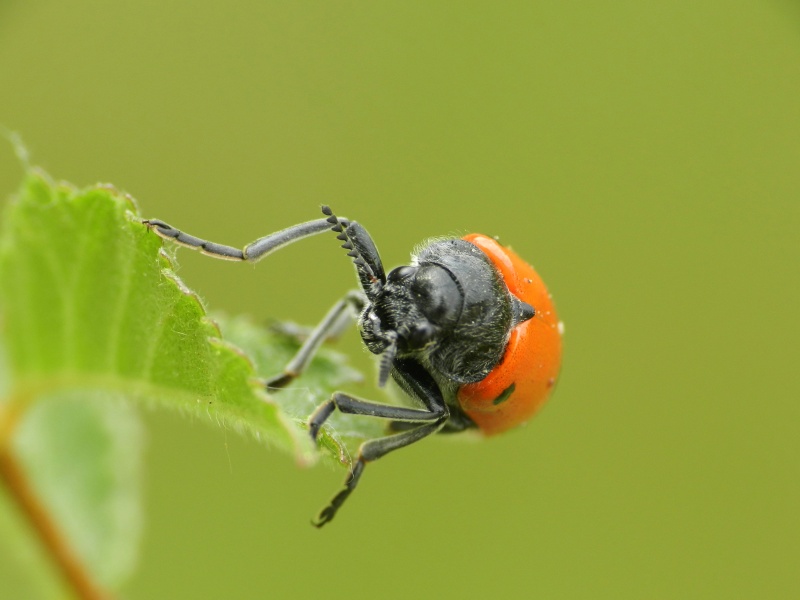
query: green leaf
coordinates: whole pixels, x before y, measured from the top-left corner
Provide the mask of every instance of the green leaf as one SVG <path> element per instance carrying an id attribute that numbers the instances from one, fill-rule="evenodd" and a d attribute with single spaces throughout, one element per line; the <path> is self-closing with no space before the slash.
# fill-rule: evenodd
<path id="1" fill-rule="evenodd" d="M 46 498 L 50 515 L 99 584 L 109 588 L 119 587 L 134 571 L 142 520 L 139 494 L 142 448 L 141 427 L 137 413 L 125 402 L 102 391 L 73 389 L 58 392 L 31 406 L 17 432 L 14 447 L 33 487 L 42 498 Z"/>
<path id="2" fill-rule="evenodd" d="M 168 256 L 161 248 L 161 240 L 140 223 L 133 200 L 110 188 L 94 188 L 79 192 L 65 184 L 52 185 L 42 173 L 33 172 L 7 215 L 0 255 L 0 275 L 9 358 L 14 379 L 14 396 L 25 397 L 47 390 L 80 386 L 119 391 L 129 396 L 153 398 L 172 406 L 212 416 L 308 459 L 311 449 L 298 425 L 286 417 L 262 390 L 251 362 L 237 349 L 221 339 L 217 326 L 208 318 L 200 299 L 173 274 Z"/>
<path id="3" fill-rule="evenodd" d="M 341 354 L 322 348 L 301 378 L 277 395 L 282 410 L 297 422 L 302 423 L 315 408 L 335 390 L 354 382 L 360 382 L 363 378 L 361 374 L 348 366 Z M 276 373 L 275 365 L 286 365 L 300 346 L 297 337 L 258 327 L 247 317 L 226 318 L 218 314 L 214 317 L 219 324 L 226 339 L 245 351 L 254 362 L 257 370 L 263 377 Z M 366 419 L 360 416 L 343 414 L 336 411 L 326 423 L 319 438 L 320 446 L 342 465 L 350 465 L 353 452 L 363 440 L 385 436 L 384 424 L 380 420 Z M 392 397 L 385 397 L 386 402 L 392 402 Z"/>
<path id="4" fill-rule="evenodd" d="M 265 330 L 244 317 L 210 319 L 200 298 L 186 287 L 173 272 L 173 249 L 142 224 L 134 200 L 106 185 L 80 191 L 64 183 L 55 184 L 41 171 L 31 170 L 23 187 L 6 211 L 0 244 L 0 305 L 5 361 L 0 360 L 0 448 L 11 447 L 35 492 L 78 559 L 104 587 L 117 587 L 133 571 L 141 523 L 139 477 L 142 445 L 140 427 L 131 402 L 154 402 L 254 435 L 258 440 L 292 453 L 300 464 L 310 464 L 318 456 L 306 433 L 304 419 L 333 388 L 361 379 L 337 354 L 323 349 L 299 382 L 271 398 L 265 393 L 262 378 L 278 374 L 300 344 L 293 336 Z M 349 464 L 348 446 L 379 433 L 379 426 L 367 420 L 338 415 L 322 433 L 322 445 L 339 463 Z M 8 543 L 26 530 L 8 501 L 0 501 L 0 528 L 13 533 L 2 537 Z M 31 572 L 52 571 L 31 549 Z M 25 544 L 13 542 L 12 554 Z"/>

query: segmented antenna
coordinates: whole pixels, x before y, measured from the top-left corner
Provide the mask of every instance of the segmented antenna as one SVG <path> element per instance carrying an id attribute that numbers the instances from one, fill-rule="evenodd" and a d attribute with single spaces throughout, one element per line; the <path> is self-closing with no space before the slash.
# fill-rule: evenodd
<path id="1" fill-rule="evenodd" d="M 340 247 L 347 250 L 347 255 L 351 257 L 356 267 L 365 274 L 371 283 L 375 283 L 379 281 L 371 267 L 362 256 L 346 232 L 346 225 L 343 224 L 327 205 L 323 205 L 321 208 L 323 214 L 327 216 L 327 222 L 331 224 L 331 230 L 337 233 L 337 239 L 343 242 Z"/>
<path id="2" fill-rule="evenodd" d="M 388 331 L 387 335 L 391 336 L 387 348 L 382 352 L 380 362 L 378 383 L 379 387 L 384 387 L 388 379 L 397 350 L 397 333 L 393 331 Z"/>

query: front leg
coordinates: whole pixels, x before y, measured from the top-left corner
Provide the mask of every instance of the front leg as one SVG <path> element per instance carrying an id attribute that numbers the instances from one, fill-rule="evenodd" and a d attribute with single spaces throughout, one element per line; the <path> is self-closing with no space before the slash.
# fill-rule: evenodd
<path id="1" fill-rule="evenodd" d="M 240 249 L 230 246 L 219 244 L 198 238 L 173 227 L 158 219 L 148 219 L 141 222 L 161 237 L 175 242 L 185 247 L 198 250 L 209 256 L 225 260 L 255 262 L 293 242 L 331 229 L 331 223 L 326 219 L 319 219 L 295 225 L 261 238 Z"/>

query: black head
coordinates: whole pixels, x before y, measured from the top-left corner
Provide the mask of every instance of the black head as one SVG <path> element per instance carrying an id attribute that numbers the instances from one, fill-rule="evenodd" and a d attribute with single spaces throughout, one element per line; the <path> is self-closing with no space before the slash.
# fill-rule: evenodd
<path id="1" fill-rule="evenodd" d="M 419 352 L 432 345 L 440 338 L 449 334 L 458 321 L 463 306 L 464 294 L 458 283 L 447 270 L 435 265 L 401 266 L 390 272 L 385 283 L 378 292 L 363 316 L 362 334 L 367 345 L 373 352 L 381 352 L 388 343 L 396 344 L 398 352 L 402 355 Z"/>
<path id="2" fill-rule="evenodd" d="M 512 326 L 533 316 L 533 309 L 512 296 L 489 260 L 477 247 L 463 240 L 447 240 L 430 244 L 421 251 L 414 264 L 393 269 L 360 317 L 359 327 L 365 343 L 372 352 L 389 356 L 413 356 L 447 379 L 459 383 L 479 381 L 501 360 Z M 381 382 L 385 381 L 389 366 L 381 369 Z"/>

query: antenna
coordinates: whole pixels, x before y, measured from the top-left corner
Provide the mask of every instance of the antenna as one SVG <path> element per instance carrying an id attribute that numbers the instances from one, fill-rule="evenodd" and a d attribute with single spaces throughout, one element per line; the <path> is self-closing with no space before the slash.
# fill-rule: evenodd
<path id="1" fill-rule="evenodd" d="M 351 257 L 357 269 L 366 276 L 367 280 L 373 284 L 380 281 L 376 276 L 372 267 L 368 264 L 354 244 L 347 232 L 348 224 L 346 220 L 342 221 L 333 213 L 329 206 L 323 205 L 321 208 L 323 214 L 327 216 L 327 221 L 331 226 L 331 230 L 337 233 L 337 239 L 343 242 L 340 247 L 347 250 L 347 255 Z"/>

